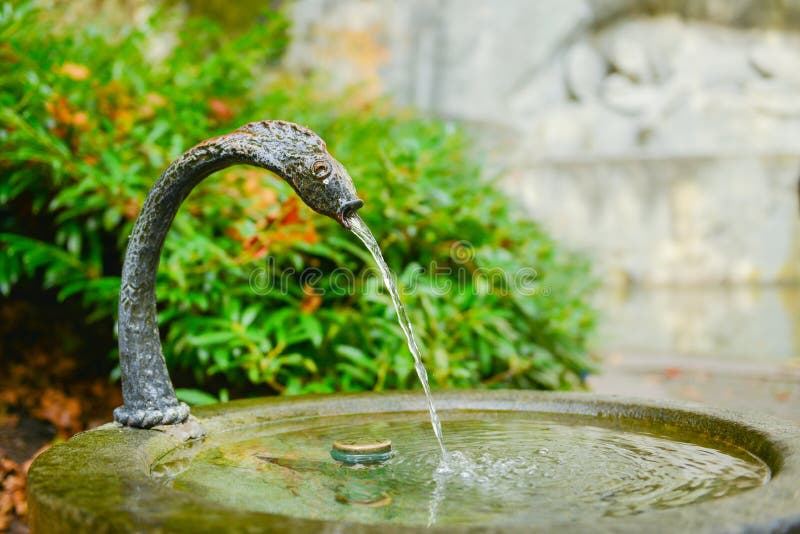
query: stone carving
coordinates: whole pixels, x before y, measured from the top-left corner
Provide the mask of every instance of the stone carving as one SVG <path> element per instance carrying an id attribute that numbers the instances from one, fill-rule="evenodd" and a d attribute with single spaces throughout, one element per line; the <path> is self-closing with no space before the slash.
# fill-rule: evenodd
<path id="1" fill-rule="evenodd" d="M 467 125 L 484 150 L 491 167 L 487 176 L 503 176 L 503 184 L 530 214 L 570 246 L 591 252 L 605 280 L 677 285 L 795 283 L 800 282 L 800 222 L 797 218 L 795 184 L 800 166 L 800 1 L 720 0 L 405 0 L 298 0 L 292 3 L 293 37 L 287 62 L 296 69 L 323 69 L 334 88 L 378 80 L 397 101 Z M 357 34 L 360 46 L 345 46 Z M 382 62 L 369 61 L 380 48 Z"/>

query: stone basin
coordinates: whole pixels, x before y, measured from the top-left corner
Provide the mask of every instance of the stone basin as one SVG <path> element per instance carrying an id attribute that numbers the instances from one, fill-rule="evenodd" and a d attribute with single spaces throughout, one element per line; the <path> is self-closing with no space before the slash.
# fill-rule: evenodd
<path id="1" fill-rule="evenodd" d="M 423 424 L 427 417 L 424 396 L 412 393 L 365 394 L 264 398 L 196 408 L 188 423 L 145 430 L 128 428 L 112 423 L 80 434 L 38 456 L 29 473 L 30 523 L 35 532 L 116 531 L 220 532 L 301 531 L 385 532 L 414 531 L 425 525 L 402 515 L 415 508 L 414 500 L 403 510 L 403 495 L 350 507 L 321 486 L 318 506 L 301 500 L 309 485 L 302 479 L 306 470 L 324 481 L 343 472 L 322 448 L 328 435 L 317 429 L 338 420 L 338 429 L 376 424 L 391 434 L 393 426 Z M 749 460 L 764 472 L 763 481 L 746 489 L 690 502 L 634 508 L 629 514 L 586 505 L 567 488 L 559 501 L 568 513 L 550 517 L 545 509 L 522 510 L 515 518 L 475 520 L 468 515 L 482 504 L 475 499 L 456 503 L 468 520 L 443 525 L 433 522 L 431 529 L 462 532 L 478 527 L 483 531 L 587 531 L 642 532 L 665 531 L 716 532 L 720 531 L 785 532 L 800 529 L 800 427 L 765 416 L 747 415 L 690 404 L 579 394 L 494 390 L 437 392 L 436 401 L 444 422 L 445 438 L 455 439 L 459 421 L 496 414 L 524 425 L 528 421 L 544 432 L 552 421 L 560 421 L 580 438 L 582 429 L 593 429 L 591 435 L 633 435 L 682 446 L 695 444 L 703 450 L 724 450 Z M 609 460 L 586 453 L 587 478 L 595 477 Z M 533 486 L 558 487 L 561 481 L 558 471 L 554 478 L 530 479 Z M 274 451 L 293 440 L 303 451 L 283 454 Z M 263 444 L 264 451 L 257 454 L 240 443 Z M 368 470 L 356 473 L 363 482 L 372 476 Z M 676 477 L 691 466 L 676 464 Z M 301 481 L 295 488 L 286 483 L 286 477 Z M 580 471 L 568 481 L 573 485 L 582 478 Z M 395 438 L 394 446 L 401 451 L 405 444 Z M 275 469 L 282 474 L 273 480 L 268 478 Z"/>

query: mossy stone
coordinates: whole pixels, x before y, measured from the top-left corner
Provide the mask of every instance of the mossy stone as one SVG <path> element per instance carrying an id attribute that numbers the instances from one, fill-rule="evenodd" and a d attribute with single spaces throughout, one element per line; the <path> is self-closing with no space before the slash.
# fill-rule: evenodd
<path id="1" fill-rule="evenodd" d="M 374 532 L 415 531 L 409 527 L 336 523 L 236 510 L 212 504 L 201 497 L 166 486 L 151 476 L 151 466 L 166 453 L 204 433 L 215 434 L 247 426 L 293 418 L 393 412 L 425 411 L 425 397 L 411 393 L 387 393 L 255 399 L 197 408 L 188 423 L 145 430 L 128 428 L 112 423 L 78 435 L 38 456 L 29 473 L 30 523 L 35 532 L 274 532 L 325 531 Z M 772 480 L 764 486 L 732 496 L 682 507 L 617 518 L 582 521 L 578 510 L 574 523 L 548 525 L 547 530 L 567 529 L 571 532 L 644 532 L 667 531 L 714 532 L 787 532 L 800 530 L 800 427 L 765 416 L 748 415 L 689 404 L 577 394 L 498 390 L 436 392 L 436 400 L 439 410 L 493 410 L 588 415 L 624 428 L 626 421 L 656 422 L 724 441 L 746 449 L 763 460 L 772 471 Z M 509 527 L 480 527 L 483 532 L 508 531 Z M 457 531 L 469 529 L 450 527 L 436 530 Z"/>

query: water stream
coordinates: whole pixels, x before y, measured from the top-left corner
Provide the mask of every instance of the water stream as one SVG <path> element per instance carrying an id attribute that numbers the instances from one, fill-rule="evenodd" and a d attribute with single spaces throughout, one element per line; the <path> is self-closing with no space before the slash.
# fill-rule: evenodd
<path id="1" fill-rule="evenodd" d="M 411 323 L 400 297 L 399 292 L 391 271 L 384 259 L 380 248 L 369 228 L 358 215 L 353 214 L 347 220 L 351 230 L 364 244 L 370 252 L 378 266 L 385 285 L 390 295 L 397 314 L 399 323 L 405 335 L 408 346 L 414 358 L 415 368 L 426 397 L 432 426 L 444 459 L 448 458 L 444 444 L 440 419 L 436 411 L 430 389 L 428 375 L 423 363 L 421 353 L 416 340 Z"/>

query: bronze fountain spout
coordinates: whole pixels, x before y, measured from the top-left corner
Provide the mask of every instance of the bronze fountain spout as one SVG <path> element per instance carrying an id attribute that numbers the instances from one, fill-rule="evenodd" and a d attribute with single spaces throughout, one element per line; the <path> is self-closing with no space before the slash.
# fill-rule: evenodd
<path id="1" fill-rule="evenodd" d="M 131 233 L 122 270 L 119 306 L 119 347 L 124 405 L 114 409 L 114 419 L 125 426 L 148 428 L 159 425 L 182 423 L 189 416 L 189 407 L 177 399 L 164 359 L 158 329 L 155 285 L 161 251 L 168 231 L 181 204 L 195 186 L 214 172 L 235 164 L 247 164 L 266 169 L 286 180 L 308 206 L 348 227 L 348 217 L 363 205 L 363 201 L 358 198 L 350 176 L 341 164 L 328 153 L 326 145 L 318 135 L 308 129 L 289 122 L 275 120 L 250 123 L 228 134 L 207 140 L 188 150 L 167 168 L 149 192 Z"/>

